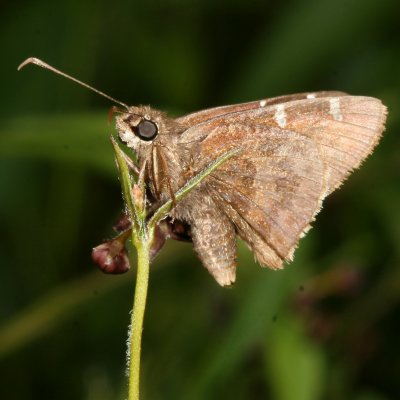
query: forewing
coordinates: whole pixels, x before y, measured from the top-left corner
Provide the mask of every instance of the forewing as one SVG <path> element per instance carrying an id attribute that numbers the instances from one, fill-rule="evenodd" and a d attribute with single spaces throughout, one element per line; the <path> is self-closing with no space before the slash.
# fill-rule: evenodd
<path id="1" fill-rule="evenodd" d="M 277 104 L 286 103 L 292 101 L 310 98 L 337 97 L 346 95 L 346 93 L 337 91 L 321 91 L 312 93 L 308 92 L 281 96 L 249 102 L 206 109 L 177 118 L 177 121 L 184 126 L 191 127 L 198 124 L 219 116 L 238 112 L 242 112 Z"/>
<path id="2" fill-rule="evenodd" d="M 384 127 L 386 110 L 379 100 L 367 97 L 341 96 L 339 97 L 312 98 L 267 106 L 213 118 L 189 129 L 181 136 L 181 144 L 192 147 L 194 171 L 200 169 L 231 148 L 242 148 L 241 153 L 217 169 L 204 183 L 205 188 L 234 223 L 239 234 L 253 250 L 261 263 L 278 269 L 284 260 L 290 259 L 300 237 L 308 228 L 318 210 L 324 197 L 337 187 L 362 161 L 372 150 L 378 141 Z"/>

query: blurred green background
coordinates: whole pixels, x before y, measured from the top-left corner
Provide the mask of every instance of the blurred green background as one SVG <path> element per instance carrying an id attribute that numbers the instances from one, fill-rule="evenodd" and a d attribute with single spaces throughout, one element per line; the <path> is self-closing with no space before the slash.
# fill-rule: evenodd
<path id="1" fill-rule="evenodd" d="M 111 227 L 123 208 L 109 137 L 114 127 L 107 125 L 109 101 L 32 65 L 17 73 L 16 66 L 28 56 L 37 56 L 129 104 L 148 104 L 177 115 L 212 106 L 248 101 L 287 93 L 333 89 L 381 98 L 390 110 L 386 134 L 373 155 L 327 202 L 308 236 L 302 240 L 294 262 L 283 271 L 275 272 L 257 267 L 250 252 L 240 244 L 238 280 L 232 289 L 221 289 L 201 266 L 189 244 L 170 242 L 153 264 L 144 333 L 142 381 L 143 399 L 255 399 L 294 400 L 335 399 L 379 400 L 400 398 L 400 145 L 399 134 L 400 52 L 399 5 L 397 0 L 291 0 L 282 2 L 238 0 L 209 1 L 25 1 L 2 3 L 0 18 L 1 77 L 0 160 L 0 399 L 75 399 L 96 400 L 123 399 L 126 393 L 125 360 L 127 328 L 133 295 L 134 271 L 122 276 L 104 276 L 90 261 L 91 248 L 112 235 Z"/>

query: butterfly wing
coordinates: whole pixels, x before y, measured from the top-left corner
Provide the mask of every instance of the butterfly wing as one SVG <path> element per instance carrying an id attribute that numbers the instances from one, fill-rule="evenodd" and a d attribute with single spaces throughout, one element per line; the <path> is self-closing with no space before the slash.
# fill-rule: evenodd
<path id="1" fill-rule="evenodd" d="M 176 119 L 183 126 L 191 127 L 216 117 L 238 112 L 242 112 L 277 104 L 285 103 L 297 100 L 318 98 L 327 97 L 338 97 L 347 95 L 346 93 L 337 91 L 320 91 L 322 92 L 309 93 L 309 92 L 279 96 L 271 98 L 255 101 L 206 109 L 196 112 L 188 114 Z"/>
<path id="2" fill-rule="evenodd" d="M 239 236 L 249 245 L 262 265 L 279 268 L 285 260 L 290 260 L 299 239 L 307 230 L 321 206 L 322 200 L 337 187 L 371 152 L 382 133 L 386 116 L 386 109 L 379 100 L 367 97 L 347 96 L 319 97 L 284 102 L 279 102 L 215 116 L 190 128 L 183 133 L 180 142 L 182 146 L 192 146 L 193 170 L 200 170 L 220 155 L 233 148 L 241 148 L 241 152 L 213 172 L 204 182 L 204 188 L 233 223 Z"/>

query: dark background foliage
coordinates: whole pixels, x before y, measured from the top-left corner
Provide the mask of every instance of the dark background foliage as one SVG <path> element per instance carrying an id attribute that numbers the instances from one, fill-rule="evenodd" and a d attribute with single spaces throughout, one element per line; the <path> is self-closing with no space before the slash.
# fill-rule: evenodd
<path id="1" fill-rule="evenodd" d="M 1 78 L 2 100 L 0 124 L 0 299 L 0 399 L 123 399 L 126 391 L 125 364 L 126 338 L 134 284 L 134 270 L 123 276 L 105 276 L 90 262 L 90 249 L 112 234 L 111 226 L 123 208 L 109 137 L 113 127 L 107 125 L 108 101 L 52 74 L 31 66 L 18 74 L 15 67 L 28 56 L 37 56 L 129 104 L 149 104 L 177 115 L 203 108 L 294 92 L 334 89 L 381 98 L 390 110 L 386 134 L 373 156 L 326 203 L 312 230 L 302 241 L 294 262 L 282 272 L 260 269 L 247 249 L 240 245 L 238 280 L 232 290 L 219 288 L 199 263 L 189 244 L 169 242 L 152 267 L 148 308 L 145 322 L 142 377 L 143 399 L 260 399 L 293 400 L 336 399 L 377 400 L 400 398 L 400 348 L 398 344 L 400 300 L 400 150 L 399 131 L 400 50 L 399 9 L 397 0 L 291 0 L 280 2 L 254 0 L 190 1 L 25 1 L 2 3 L 0 18 Z"/>

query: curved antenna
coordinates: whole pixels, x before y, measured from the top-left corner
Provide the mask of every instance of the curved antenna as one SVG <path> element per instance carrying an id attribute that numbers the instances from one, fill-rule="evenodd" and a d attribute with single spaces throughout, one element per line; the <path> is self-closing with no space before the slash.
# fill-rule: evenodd
<path id="1" fill-rule="evenodd" d="M 38 58 L 30 57 L 20 64 L 17 69 L 19 71 L 24 67 L 29 64 L 34 64 L 45 69 L 47 69 L 55 73 L 73 81 L 86 88 L 124 107 L 129 111 L 129 107 L 124 103 L 117 100 L 110 96 L 79 80 L 53 67 L 39 59 Z"/>

